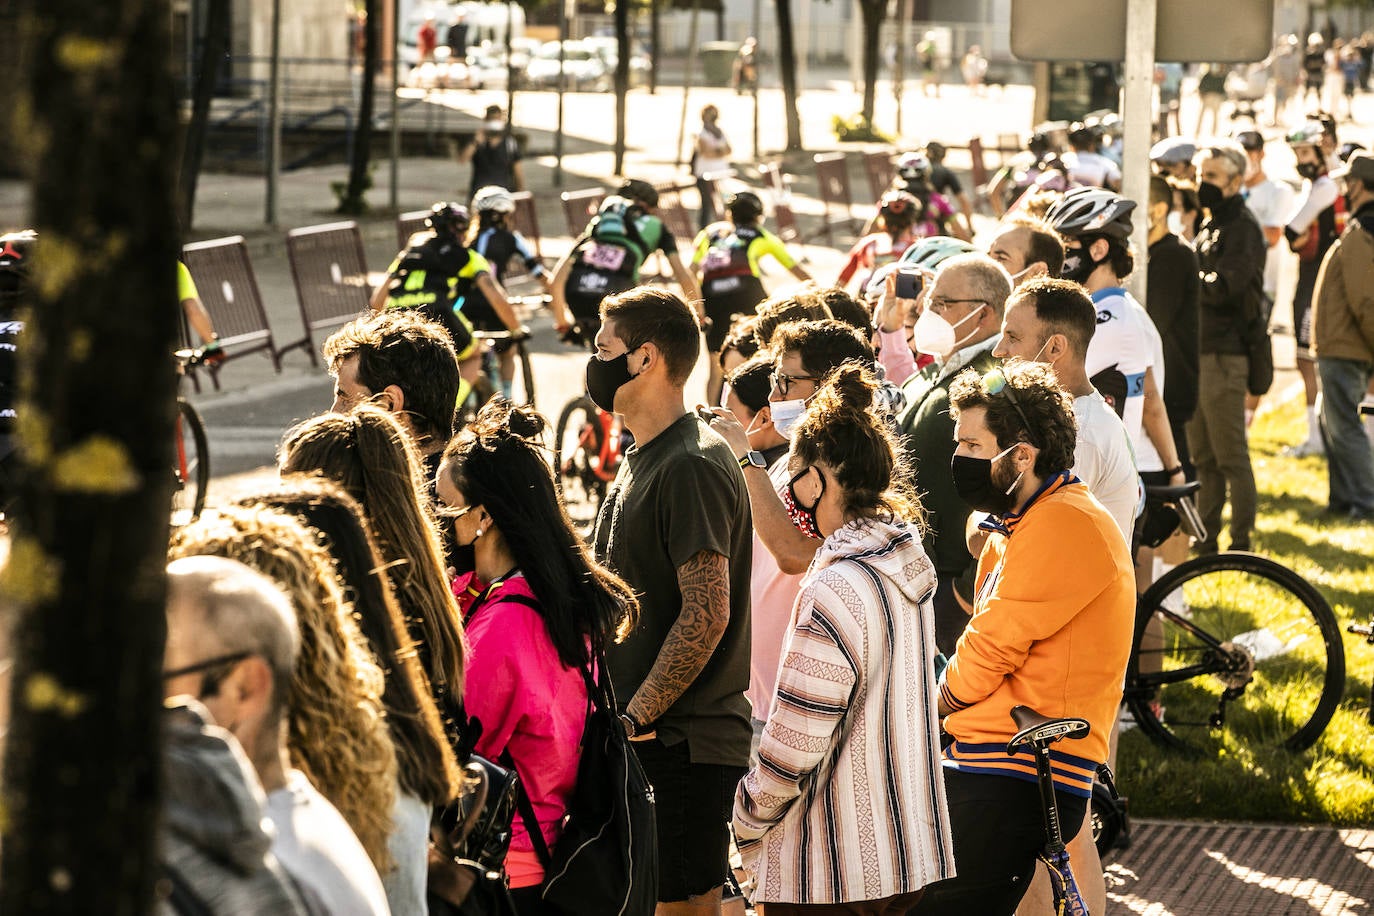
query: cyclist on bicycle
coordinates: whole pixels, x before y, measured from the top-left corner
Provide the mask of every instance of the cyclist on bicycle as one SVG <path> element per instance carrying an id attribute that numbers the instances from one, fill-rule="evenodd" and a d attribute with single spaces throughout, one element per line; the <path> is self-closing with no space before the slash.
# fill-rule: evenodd
<path id="1" fill-rule="evenodd" d="M 697 284 L 679 257 L 676 237 L 652 211 L 658 204 L 659 194 L 652 184 L 639 179 L 629 179 L 612 195 L 605 200 L 569 253 L 557 266 L 552 284 L 553 308 L 557 331 L 568 340 L 570 334 L 590 348 L 600 324 L 599 307 L 604 297 L 631 289 L 640 284 L 640 270 L 650 254 L 657 250 L 664 254 L 687 302 L 694 308 L 699 320 L 703 317 Z"/>
<path id="2" fill-rule="evenodd" d="M 717 358 L 736 315 L 754 314 L 754 309 L 767 295 L 761 280 L 759 261 L 768 254 L 801 281 L 810 280 L 809 274 L 798 265 L 781 241 L 762 226 L 763 206 L 761 199 L 751 191 L 741 191 L 730 196 L 724 203 L 730 220 L 713 223 L 701 231 L 695 239 L 691 267 L 700 275 L 706 316 L 710 323 L 706 331 L 706 350 L 710 353 L 707 404 L 719 403 L 724 374 Z"/>
<path id="3" fill-rule="evenodd" d="M 922 209 L 917 199 L 905 191 L 887 191 L 880 200 L 874 231 L 860 238 L 851 249 L 846 262 L 836 279 L 835 286 L 847 289 L 850 282 L 861 269 L 865 271 L 857 287 L 860 296 L 867 291 L 868 285 L 877 269 L 901 258 L 905 251 L 919 239 L 913 227 Z"/>
<path id="4" fill-rule="evenodd" d="M 463 384 L 458 395 L 461 403 L 480 374 L 480 342 L 473 333 L 473 325 L 463 310 L 479 291 L 506 329 L 515 336 L 522 333 L 518 319 L 503 290 L 494 280 L 488 261 L 463 243 L 471 222 L 467 207 L 442 201 L 434 205 L 426 219 L 427 231 L 416 233 L 388 269 L 388 277 L 372 295 L 372 310 L 415 309 L 445 327 L 450 336 L 462 370 Z"/>
<path id="5" fill-rule="evenodd" d="M 202 362 L 211 365 L 220 365 L 228 358 L 223 350 L 209 314 L 199 296 L 198 290 L 188 268 L 183 262 L 177 261 L 178 300 L 182 307 L 185 321 L 202 341 Z"/>
<path id="6" fill-rule="evenodd" d="M 5 512 L 14 496 L 13 473 L 16 462 L 16 444 L 15 439 L 16 417 L 15 408 L 18 398 L 18 362 L 17 349 L 23 326 L 18 310 L 29 289 L 31 262 L 37 239 L 36 234 L 30 229 L 0 235 L 0 513 Z"/>
<path id="7" fill-rule="evenodd" d="M 950 402 L 957 444 L 950 471 L 961 500 L 992 516 L 985 524 L 992 532 L 979 558 L 973 616 L 941 678 L 939 710 L 953 742 L 944 752 L 944 772 L 958 877 L 929 886 L 913 914 L 1013 914 L 1025 892 L 1046 839 L 1035 765 L 1027 750 L 1008 755 L 1005 748 L 1016 730 L 1009 711 L 1024 704 L 1049 717 L 1078 716 L 1090 722 L 1091 733 L 1067 750 L 1052 749 L 1056 794 L 1067 839 L 1082 827 L 1097 766 L 1107 759 L 1109 733 L 1121 696 L 1133 629 L 1135 594 L 1130 553 L 1114 520 L 1069 469 L 1074 464 L 1075 426 L 1071 399 L 1044 365 L 1019 362 L 982 374 L 966 369 L 950 386 Z M 1045 575 L 1045 571 L 1063 564 L 1072 557 L 1073 575 Z"/>
<path id="8" fill-rule="evenodd" d="M 507 220 L 515 210 L 515 198 L 507 189 L 494 185 L 480 188 L 472 199 L 472 209 L 476 216 L 476 224 L 470 229 L 468 248 L 485 258 L 497 284 L 504 285 L 507 271 L 513 258 L 520 258 L 530 275 L 539 280 L 547 293 L 550 286 L 549 275 L 521 233 L 507 225 Z M 478 287 L 471 291 L 463 312 L 476 330 L 491 332 L 507 331 L 505 323 Z M 502 397 L 511 398 L 515 368 L 515 352 L 513 339 L 493 341 L 491 348 L 499 360 L 499 378 Z"/>

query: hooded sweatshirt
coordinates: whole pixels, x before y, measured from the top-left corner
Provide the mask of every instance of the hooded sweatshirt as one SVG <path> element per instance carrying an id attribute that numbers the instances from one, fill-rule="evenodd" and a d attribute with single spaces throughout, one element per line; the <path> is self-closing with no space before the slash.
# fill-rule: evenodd
<path id="1" fill-rule="evenodd" d="M 252 766 L 230 733 L 207 723 L 209 716 L 196 701 L 181 697 L 164 710 L 164 802 L 158 837 L 163 871 L 170 880 L 170 897 L 159 904 L 160 914 L 195 912 L 301 914 L 323 911 L 316 907 L 307 907 L 295 885 L 270 851 L 273 839 L 264 826 L 265 796 Z"/>
<path id="2" fill-rule="evenodd" d="M 825 538 L 803 581 L 782 652 L 782 666 L 759 749 L 759 761 L 736 790 L 733 824 L 744 867 L 756 877 L 756 899 L 764 902 L 831 903 L 877 900 L 914 891 L 954 874 L 954 858 L 939 758 L 933 605 L 936 575 L 914 526 L 868 518 L 850 522 Z"/>

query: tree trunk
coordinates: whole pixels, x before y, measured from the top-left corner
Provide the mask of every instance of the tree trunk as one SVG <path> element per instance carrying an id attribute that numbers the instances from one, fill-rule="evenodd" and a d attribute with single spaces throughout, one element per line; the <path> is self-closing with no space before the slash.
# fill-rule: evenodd
<path id="1" fill-rule="evenodd" d="M 178 210 L 181 226 L 184 232 L 189 232 L 193 224 L 195 197 L 208 129 L 211 104 L 218 81 L 221 63 L 228 52 L 230 36 L 230 0 L 208 0 L 206 8 L 206 27 L 193 94 L 192 114 L 186 131 L 180 168 Z"/>
<path id="2" fill-rule="evenodd" d="M 616 99 L 614 161 L 614 173 L 622 176 L 626 149 L 626 101 L 629 79 L 629 63 L 631 50 L 629 28 L 629 0 L 616 0 L 614 10 L 614 29 L 617 42 L 617 60 L 614 76 L 614 90 Z"/>
<path id="3" fill-rule="evenodd" d="M 10 563 L 2 582 L 15 622 L 10 655 L 14 660 L 3 794 L 6 821 L 0 877 L 0 914 L 96 914 L 139 916 L 151 912 L 155 881 L 155 828 L 159 808 L 161 668 L 165 636 L 165 576 L 176 392 L 171 354 L 177 326 L 175 196 L 176 119 L 167 0 L 46 0 L 27 5 L 22 79 L 13 87 L 28 113 L 23 150 L 39 247 L 20 359 L 18 503 L 12 516 Z"/>
<path id="4" fill-rule="evenodd" d="M 792 152 L 802 150 L 801 129 L 798 105 L 797 63 L 790 0 L 775 0 L 779 45 L 779 69 L 784 98 L 786 131 L 786 150 Z"/>
<path id="5" fill-rule="evenodd" d="M 660 30 L 660 5 L 663 0 L 650 0 L 650 53 L 651 61 L 649 75 L 649 94 L 656 94 L 658 86 L 661 35 Z"/>
<path id="6" fill-rule="evenodd" d="M 886 16 L 887 0 L 860 0 L 860 4 L 863 26 L 863 47 L 862 70 L 864 88 L 862 110 L 862 116 L 865 123 L 871 127 L 873 120 L 875 105 L 876 84 L 880 60 L 880 51 L 881 29 Z"/>
<path id="7" fill-rule="evenodd" d="M 350 165 L 347 183 L 339 202 L 338 213 L 349 215 L 360 215 L 367 211 L 365 195 L 372 185 L 370 173 L 370 159 L 375 103 L 375 89 L 380 57 L 380 44 L 379 25 L 381 13 L 379 0 L 365 0 L 364 54 L 360 103 L 350 156 Z M 403 24 L 397 23 L 396 29 L 403 28 Z"/>

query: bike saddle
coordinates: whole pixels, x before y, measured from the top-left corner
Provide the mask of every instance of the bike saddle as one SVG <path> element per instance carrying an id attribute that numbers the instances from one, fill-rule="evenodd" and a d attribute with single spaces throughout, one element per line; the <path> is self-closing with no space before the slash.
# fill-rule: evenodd
<path id="1" fill-rule="evenodd" d="M 1090 732 L 1090 725 L 1086 720 L 1076 717 L 1054 718 L 1046 717 L 1026 706 L 1018 705 L 1011 710 L 1011 716 L 1019 730 L 1007 744 L 1008 753 L 1015 753 L 1017 749 L 1030 745 L 1045 747 L 1064 738 L 1077 739 L 1085 737 Z"/>
<path id="2" fill-rule="evenodd" d="M 1145 489 L 1148 500 L 1153 502 L 1168 503 L 1177 502 L 1185 497 L 1194 495 L 1200 487 L 1200 481 L 1191 481 L 1179 486 L 1162 486 L 1146 485 Z"/>

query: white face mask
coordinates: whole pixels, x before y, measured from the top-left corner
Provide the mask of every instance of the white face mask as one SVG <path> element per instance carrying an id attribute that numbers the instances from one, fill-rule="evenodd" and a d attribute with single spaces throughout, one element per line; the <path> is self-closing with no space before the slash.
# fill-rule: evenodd
<path id="1" fill-rule="evenodd" d="M 965 338 L 956 338 L 955 329 L 980 313 L 982 306 L 952 325 L 930 308 L 924 309 L 914 325 L 912 347 L 916 352 L 930 354 L 942 359 L 955 350 Z"/>
<path id="2" fill-rule="evenodd" d="M 484 129 L 490 133 L 498 133 L 504 130 L 505 125 L 503 121 L 499 120 L 489 120 L 484 123 Z"/>
<path id="3" fill-rule="evenodd" d="M 1166 226 L 1171 233 L 1177 235 L 1182 235 L 1184 230 L 1183 220 L 1180 212 L 1171 210 L 1166 217 Z"/>
<path id="4" fill-rule="evenodd" d="M 774 428 L 784 439 L 791 440 L 794 428 L 805 411 L 806 407 L 806 399 L 793 399 L 769 403 L 770 411 Z"/>

